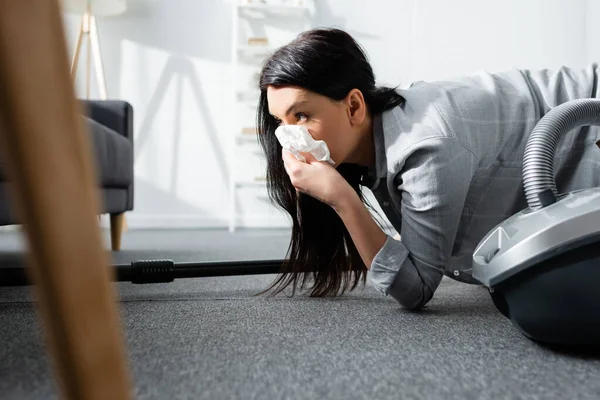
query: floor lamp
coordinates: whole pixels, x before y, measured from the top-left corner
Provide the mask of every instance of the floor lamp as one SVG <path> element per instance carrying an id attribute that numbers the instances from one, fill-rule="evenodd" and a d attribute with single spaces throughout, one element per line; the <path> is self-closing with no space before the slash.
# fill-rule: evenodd
<path id="1" fill-rule="evenodd" d="M 127 8 L 127 0 L 62 0 L 62 7 L 63 11 L 74 14 L 81 15 L 81 20 L 77 37 L 71 65 L 71 76 L 74 81 L 75 79 L 78 67 L 82 44 L 84 37 L 87 42 L 86 81 L 86 98 L 89 99 L 90 89 L 91 61 L 91 57 L 93 57 L 99 95 L 100 100 L 107 100 L 107 92 L 101 53 L 98 36 L 98 30 L 95 16 L 113 16 L 121 14 L 125 12 Z M 127 230 L 127 223 L 125 217 L 123 217 L 123 230 Z"/>
<path id="2" fill-rule="evenodd" d="M 90 88 L 91 58 L 93 57 L 99 95 L 99 99 L 107 99 L 107 93 L 102 60 L 98 36 L 98 30 L 95 16 L 112 16 L 124 13 L 127 8 L 126 0 L 62 0 L 63 10 L 70 13 L 81 15 L 81 19 L 74 52 L 71 65 L 71 77 L 75 79 L 78 67 L 82 44 L 84 37 L 87 42 L 86 81 L 86 98 L 89 98 Z"/>

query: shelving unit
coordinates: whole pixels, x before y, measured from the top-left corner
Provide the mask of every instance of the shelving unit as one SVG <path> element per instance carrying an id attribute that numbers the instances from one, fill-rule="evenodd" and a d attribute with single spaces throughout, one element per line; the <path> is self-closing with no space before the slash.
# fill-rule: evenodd
<path id="1" fill-rule="evenodd" d="M 290 41 L 302 31 L 310 28 L 315 13 L 314 0 L 235 0 L 232 7 L 233 19 L 231 55 L 232 59 L 232 76 L 234 113 L 236 120 L 231 147 L 231 169 L 229 187 L 229 231 L 233 233 L 237 229 L 238 213 L 237 204 L 239 190 L 245 188 L 266 188 L 265 171 L 254 177 L 239 177 L 237 162 L 241 154 L 253 158 L 247 170 L 254 170 L 264 159 L 256 135 L 248 132 L 255 128 L 257 108 L 260 93 L 258 88 L 257 75 L 264 60 L 280 46 Z M 281 23 L 286 19 L 294 23 Z M 282 31 L 282 25 L 289 29 Z M 294 30 L 294 26 L 302 26 Z M 241 77 L 245 72 L 246 78 Z"/>

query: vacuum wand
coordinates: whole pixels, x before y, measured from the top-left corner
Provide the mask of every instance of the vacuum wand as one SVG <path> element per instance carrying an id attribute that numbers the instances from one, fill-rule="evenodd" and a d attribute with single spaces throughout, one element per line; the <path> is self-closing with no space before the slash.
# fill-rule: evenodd
<path id="1" fill-rule="evenodd" d="M 276 274 L 281 271 L 281 267 L 285 260 L 261 260 L 239 261 L 197 262 L 176 262 L 166 259 L 164 260 L 144 260 L 134 261 L 129 264 L 121 264 L 113 266 L 114 271 L 113 280 L 117 282 L 128 282 L 139 284 L 172 282 L 175 278 L 191 278 L 225 276 L 269 274 Z M 24 286 L 31 285 L 27 268 L 21 267 L 14 267 L 6 268 L 0 267 L 0 286 Z"/>

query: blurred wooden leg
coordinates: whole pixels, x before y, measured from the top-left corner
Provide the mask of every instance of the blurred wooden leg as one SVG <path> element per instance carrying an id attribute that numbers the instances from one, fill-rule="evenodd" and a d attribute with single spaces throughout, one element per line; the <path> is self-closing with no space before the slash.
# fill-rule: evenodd
<path id="1" fill-rule="evenodd" d="M 110 217 L 111 244 L 112 251 L 120 251 L 121 245 L 121 239 L 123 230 L 124 222 L 124 213 L 118 214 L 111 214 Z"/>
<path id="2" fill-rule="evenodd" d="M 0 2 L 0 150 L 5 161 L 16 211 L 23 222 L 29 248 L 28 259 L 38 300 L 37 305 L 42 317 L 55 373 L 64 399 L 131 399 L 130 379 L 116 301 L 117 297 L 111 280 L 108 256 L 104 249 L 96 215 L 100 201 L 95 184 L 90 139 L 81 121 L 71 79 L 58 0 L 46 1 L 21 0 Z"/>

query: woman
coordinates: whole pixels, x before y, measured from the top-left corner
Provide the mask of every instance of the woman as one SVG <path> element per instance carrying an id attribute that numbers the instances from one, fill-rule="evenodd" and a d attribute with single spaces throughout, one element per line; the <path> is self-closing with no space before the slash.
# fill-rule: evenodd
<path id="1" fill-rule="evenodd" d="M 292 284 L 294 294 L 298 283 L 302 289 L 310 277 L 313 282 L 311 296 L 336 295 L 355 288 L 360 280 L 365 284 L 368 274 L 374 287 L 408 309 L 420 309 L 430 300 L 444 275 L 465 283 L 478 284 L 471 276 L 471 259 L 474 248 L 488 231 L 503 220 L 526 207 L 521 178 L 523 154 L 528 135 L 545 112 L 561 103 L 576 98 L 597 97 L 598 66 L 594 65 L 579 71 L 564 68 L 554 71 L 510 70 L 498 74 L 482 73 L 443 82 L 419 82 L 404 90 L 376 86 L 373 71 L 359 45 L 344 31 L 333 29 L 317 29 L 302 33 L 295 40 L 279 49 L 266 60 L 261 73 L 258 117 L 259 139 L 267 160 L 267 184 L 271 199 L 291 215 L 293 226 L 288 262 L 275 282 L 264 293 L 277 286 L 276 294 Z M 556 161 L 558 190 L 562 192 L 600 185 L 600 152 L 596 144 L 600 139 L 598 128 L 583 128 L 580 133 L 566 135 L 559 145 Z M 307 153 L 305 163 L 280 147 L 274 131 L 281 124 L 306 126 L 313 137 L 326 142 L 335 165 L 317 161 Z M 370 188 L 402 240 L 396 240 L 383 231 L 365 206 L 360 186 Z"/>

